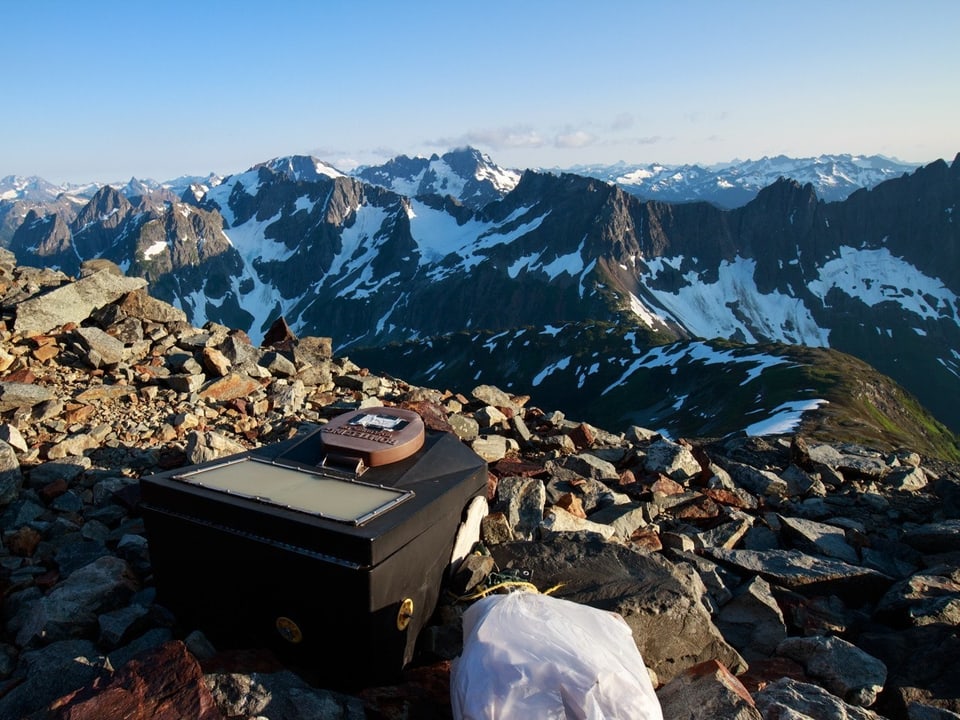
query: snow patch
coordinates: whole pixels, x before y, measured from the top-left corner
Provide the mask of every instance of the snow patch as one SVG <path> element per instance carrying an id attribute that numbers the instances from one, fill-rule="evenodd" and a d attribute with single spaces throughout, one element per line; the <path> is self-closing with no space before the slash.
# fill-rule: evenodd
<path id="1" fill-rule="evenodd" d="M 958 307 L 958 298 L 938 280 L 925 275 L 915 267 L 901 258 L 892 255 L 888 248 L 864 249 L 840 246 L 839 257 L 832 259 L 823 265 L 817 279 L 808 283 L 809 291 L 824 299 L 829 291 L 835 288 L 846 295 L 857 298 L 872 307 L 883 302 L 896 302 L 903 310 L 925 318 L 937 318 L 943 314 L 954 314 Z"/>
<path id="2" fill-rule="evenodd" d="M 684 277 L 688 284 L 674 293 L 650 288 L 651 292 L 667 313 L 697 336 L 704 338 L 731 338 L 741 336 L 745 342 L 756 343 L 762 338 L 786 343 L 820 347 L 828 345 L 828 331 L 821 329 L 801 300 L 778 292 L 760 293 L 754 278 L 756 260 L 737 257 L 733 262 L 725 261 L 719 265 L 717 282 L 706 284 L 695 270 L 688 271 Z M 680 258 L 660 258 L 652 258 L 647 263 L 650 275 L 654 277 L 666 268 L 677 269 L 670 263 L 680 264 Z"/>
<path id="3" fill-rule="evenodd" d="M 549 365 L 534 377 L 531 384 L 535 387 L 539 386 L 542 382 L 554 372 L 565 370 L 569 365 L 572 359 L 572 356 L 568 356 L 550 365 Z"/>
<path id="4" fill-rule="evenodd" d="M 525 256 L 520 258 L 510 265 L 507 271 L 511 279 L 515 279 L 521 271 L 525 269 L 529 272 L 540 271 L 547 275 L 549 279 L 553 280 L 562 273 L 566 273 L 573 277 L 583 271 L 584 265 L 582 255 L 585 240 L 580 245 L 576 251 L 568 254 L 559 256 L 547 264 L 543 264 L 540 260 L 545 251 Z"/>
<path id="5" fill-rule="evenodd" d="M 773 414 L 767 419 L 749 425 L 745 430 L 747 436 L 757 436 L 786 434 L 794 431 L 801 421 L 804 412 L 818 408 L 822 403 L 827 405 L 828 401 L 821 399 L 811 399 L 784 403 L 773 410 Z"/>
<path id="6" fill-rule="evenodd" d="M 167 248 L 167 244 L 165 240 L 158 240 L 145 249 L 143 255 L 144 259 L 148 259 L 164 252 Z"/>
<path id="7" fill-rule="evenodd" d="M 668 326 L 666 321 L 658 315 L 653 312 L 636 297 L 633 293 L 629 293 L 631 311 L 648 327 L 652 329 L 657 325 L 664 327 Z"/>
<path id="8" fill-rule="evenodd" d="M 680 362 L 693 363 L 701 363 L 705 365 L 720 364 L 753 366 L 746 369 L 747 377 L 741 384 L 742 387 L 755 379 L 767 368 L 789 362 L 784 358 L 763 353 L 747 353 L 739 354 L 732 349 L 719 351 L 712 348 L 703 341 L 687 344 L 677 343 L 651 348 L 644 355 L 630 363 L 621 376 L 600 394 L 604 395 L 622 384 L 632 375 L 640 369 L 650 369 L 660 367 L 669 367 L 674 374 Z"/>

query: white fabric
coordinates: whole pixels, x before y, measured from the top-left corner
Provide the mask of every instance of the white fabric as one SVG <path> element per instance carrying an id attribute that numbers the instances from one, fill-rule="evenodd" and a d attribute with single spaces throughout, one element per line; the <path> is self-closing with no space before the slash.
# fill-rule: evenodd
<path id="1" fill-rule="evenodd" d="M 466 611 L 463 620 L 464 647 L 462 655 L 453 662 L 450 693 L 456 720 L 613 720 L 662 720 L 662 712 L 647 671 L 628 626 L 620 615 L 545 595 L 519 592 L 482 598 Z"/>
<path id="2" fill-rule="evenodd" d="M 479 539 L 482 519 L 489 513 L 488 502 L 484 496 L 479 496 L 474 498 L 468 506 L 465 518 L 459 527 L 455 540 L 450 563 L 448 569 L 452 573 L 456 572 L 461 562 L 470 552 Z"/>

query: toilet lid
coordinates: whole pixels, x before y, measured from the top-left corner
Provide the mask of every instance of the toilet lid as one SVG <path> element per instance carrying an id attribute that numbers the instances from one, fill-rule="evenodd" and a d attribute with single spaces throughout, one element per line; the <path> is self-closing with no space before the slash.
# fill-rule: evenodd
<path id="1" fill-rule="evenodd" d="M 321 436 L 325 452 L 329 455 L 335 455 L 362 460 L 367 467 L 374 467 L 388 464 L 408 458 L 420 449 L 424 442 L 424 424 L 422 418 L 414 411 L 391 407 L 371 407 L 349 412 L 336 417 L 321 428 Z"/>

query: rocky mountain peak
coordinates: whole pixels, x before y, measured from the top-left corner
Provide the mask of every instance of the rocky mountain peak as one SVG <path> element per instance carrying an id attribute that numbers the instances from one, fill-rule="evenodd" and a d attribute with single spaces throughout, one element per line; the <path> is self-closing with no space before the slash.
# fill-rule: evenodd
<path id="1" fill-rule="evenodd" d="M 93 195 L 89 201 L 78 214 L 73 224 L 74 233 L 79 233 L 95 224 L 107 230 L 117 227 L 127 216 L 133 212 L 134 207 L 120 191 L 109 185 L 104 185 Z"/>
<path id="2" fill-rule="evenodd" d="M 8 175 L 0 179 L 0 200 L 12 201 L 17 200 L 23 200 L 35 202 L 46 202 L 54 199 L 63 189 L 39 177 L 33 176 L 26 177 L 13 175 Z"/>
<path id="3" fill-rule="evenodd" d="M 265 166 L 274 172 L 282 174 L 293 182 L 315 182 L 324 178 L 335 178 L 345 175 L 329 164 L 312 156 L 294 155 L 274 159 L 266 163 L 254 166 L 254 169 Z"/>
<path id="4" fill-rule="evenodd" d="M 787 177 L 779 176 L 775 182 L 759 191 L 752 203 L 762 207 L 773 207 L 780 206 L 779 210 L 788 210 L 800 205 L 805 205 L 817 200 L 815 190 L 812 183 L 803 183 Z"/>
<path id="5" fill-rule="evenodd" d="M 365 181 L 386 187 L 398 193 L 413 197 L 437 195 L 442 197 L 448 195 L 472 209 L 479 209 L 490 202 L 500 199 L 514 188 L 519 178 L 519 173 L 499 167 L 486 155 L 471 147 L 464 147 L 439 155 L 434 153 L 430 158 L 399 156 L 382 165 L 361 168 L 354 174 Z"/>

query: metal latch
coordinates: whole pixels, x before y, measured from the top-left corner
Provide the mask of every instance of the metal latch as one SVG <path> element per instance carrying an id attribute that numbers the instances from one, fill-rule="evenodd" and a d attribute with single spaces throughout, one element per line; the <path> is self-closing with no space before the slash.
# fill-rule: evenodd
<path id="1" fill-rule="evenodd" d="M 364 474 L 368 468 L 361 457 L 331 453 L 326 453 L 322 459 L 318 466 L 330 473 L 345 476 L 351 478 L 358 478 Z"/>

